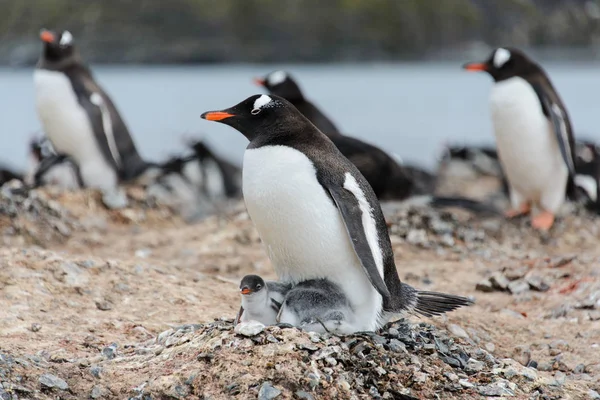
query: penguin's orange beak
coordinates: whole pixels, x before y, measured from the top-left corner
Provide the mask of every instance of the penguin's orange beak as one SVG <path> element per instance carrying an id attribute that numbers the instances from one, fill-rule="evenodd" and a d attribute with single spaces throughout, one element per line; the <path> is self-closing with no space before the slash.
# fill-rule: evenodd
<path id="1" fill-rule="evenodd" d="M 488 69 L 487 65 L 484 63 L 468 63 L 464 65 L 463 64 L 463 69 L 473 72 L 482 71 L 487 71 Z"/>
<path id="2" fill-rule="evenodd" d="M 53 43 L 55 40 L 55 35 L 51 32 L 47 30 L 42 30 L 40 33 L 40 39 L 44 42 L 49 43 Z"/>
<path id="3" fill-rule="evenodd" d="M 260 78 L 254 78 L 253 80 L 256 85 L 261 86 L 265 86 L 265 82 L 266 83 L 264 79 Z"/>
<path id="4" fill-rule="evenodd" d="M 247 287 L 242 287 L 244 288 L 240 289 L 240 293 L 244 295 L 250 294 L 251 292 L 251 290 Z"/>
<path id="5" fill-rule="evenodd" d="M 204 119 L 211 121 L 220 121 L 235 116 L 234 114 L 226 113 L 228 112 L 216 111 L 212 111 L 210 112 L 206 112 L 201 115 L 201 118 Z"/>

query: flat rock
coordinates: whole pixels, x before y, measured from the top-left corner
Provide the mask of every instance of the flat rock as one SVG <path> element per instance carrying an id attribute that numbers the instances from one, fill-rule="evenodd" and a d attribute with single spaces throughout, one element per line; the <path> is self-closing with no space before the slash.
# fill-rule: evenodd
<path id="1" fill-rule="evenodd" d="M 235 330 L 234 328 L 235 333 L 241 334 L 241 335 L 249 337 L 258 335 L 265 329 L 265 325 L 257 321 L 248 321 L 246 322 L 242 322 L 236 325 Z"/>
<path id="2" fill-rule="evenodd" d="M 62 390 L 67 390 L 69 387 L 66 381 L 54 375 L 50 374 L 44 374 L 39 377 L 39 381 L 42 386 L 50 389 L 55 388 Z"/>

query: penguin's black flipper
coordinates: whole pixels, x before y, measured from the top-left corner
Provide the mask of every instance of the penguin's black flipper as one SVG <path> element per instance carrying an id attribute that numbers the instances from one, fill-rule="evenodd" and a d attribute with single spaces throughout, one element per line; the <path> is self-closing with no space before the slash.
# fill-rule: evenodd
<path id="1" fill-rule="evenodd" d="M 374 253 L 367 238 L 365 228 L 363 224 L 364 218 L 360 203 L 360 199 L 356 198 L 353 193 L 342 187 L 331 185 L 327 185 L 327 189 L 337 207 L 340 212 L 348 234 L 350 238 L 355 251 L 371 283 L 384 299 L 384 305 L 391 301 L 391 295 L 379 271 L 375 260 Z M 375 221 L 373 218 L 373 226 L 375 226 Z"/>
<path id="2" fill-rule="evenodd" d="M 570 124 L 561 106 L 552 101 L 546 94 L 541 85 L 534 83 L 532 85 L 542 104 L 543 112 L 552 124 L 562 157 L 568 169 L 571 178 L 575 177 L 575 159 L 574 138 Z"/>

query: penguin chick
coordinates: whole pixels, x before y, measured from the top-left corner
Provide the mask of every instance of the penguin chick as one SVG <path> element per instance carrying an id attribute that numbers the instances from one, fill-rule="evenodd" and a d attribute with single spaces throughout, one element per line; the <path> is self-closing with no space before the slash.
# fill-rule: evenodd
<path id="1" fill-rule="evenodd" d="M 272 281 L 266 282 L 258 275 L 245 275 L 240 284 L 241 306 L 236 319 L 236 324 L 239 322 L 244 322 L 252 320 L 260 322 L 266 325 L 274 325 L 277 323 L 276 318 L 279 311 L 285 295 L 292 285 Z"/>

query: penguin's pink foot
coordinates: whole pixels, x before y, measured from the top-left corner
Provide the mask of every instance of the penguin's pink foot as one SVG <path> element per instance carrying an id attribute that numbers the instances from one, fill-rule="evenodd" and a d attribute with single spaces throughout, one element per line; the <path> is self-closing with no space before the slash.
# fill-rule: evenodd
<path id="1" fill-rule="evenodd" d="M 548 231 L 552 226 L 554 222 L 555 216 L 551 212 L 544 211 L 532 218 L 531 225 L 532 223 L 532 227 L 541 231 Z"/>
<path id="2" fill-rule="evenodd" d="M 505 217 L 511 219 L 509 218 L 513 218 L 524 215 L 529 214 L 531 210 L 531 207 L 529 203 L 524 203 L 517 209 L 512 209 L 505 212 Z"/>

